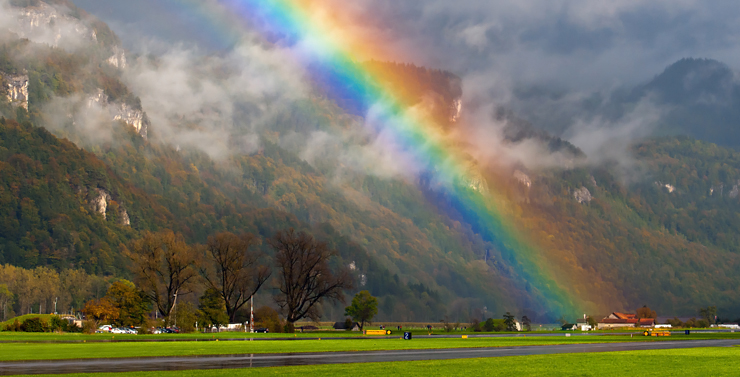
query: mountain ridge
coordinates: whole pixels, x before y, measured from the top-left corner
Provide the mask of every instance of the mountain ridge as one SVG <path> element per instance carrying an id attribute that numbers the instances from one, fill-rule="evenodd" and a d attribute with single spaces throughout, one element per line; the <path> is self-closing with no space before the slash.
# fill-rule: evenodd
<path id="1" fill-rule="evenodd" d="M 359 120 L 343 109 L 341 100 L 315 96 L 293 102 L 271 122 L 275 125 L 259 135 L 261 143 L 257 149 L 216 160 L 199 149 L 171 145 L 158 138 L 158 125 L 153 123 L 147 139 L 122 122 L 107 118 L 102 122 L 111 138 L 92 141 L 70 120 L 61 128 L 49 124 L 56 119 L 42 111 L 53 99 L 91 96 L 99 88 L 112 98 L 142 106 L 117 68 L 106 63 L 108 51 L 65 52 L 38 45 L 30 46 L 46 60 L 16 59 L 12 53 L 0 62 L 29 73 L 29 111 L 21 109 L 3 99 L 0 109 L 7 118 L 2 125 L 3 132 L 23 134 L 28 142 L 4 145 L 0 154 L 3 170 L 14 177 L 3 190 L 9 220 L 23 223 L 33 207 L 23 204 L 47 194 L 13 190 L 13 182 L 20 186 L 39 177 L 52 177 L 60 168 L 44 156 L 50 146 L 58 145 L 99 169 L 99 177 L 86 181 L 87 193 L 103 188 L 112 198 L 106 201 L 106 218 L 74 209 L 84 202 L 71 186 L 60 186 L 59 204 L 67 209 L 42 212 L 14 235 L 14 241 L 4 240 L 3 261 L 30 268 L 43 264 L 64 270 L 66 266 L 32 259 L 49 238 L 55 240 L 54 219 L 64 216 L 81 220 L 64 223 L 61 231 L 100 235 L 86 246 L 91 252 L 111 256 L 87 268 L 90 273 L 125 275 L 121 251 L 143 231 L 170 228 L 184 234 L 189 243 L 202 243 L 214 231 L 252 232 L 264 238 L 288 226 L 310 231 L 339 250 L 338 264 L 354 262 L 372 293 L 380 297 L 381 317 L 402 320 L 438 320 L 442 314 L 465 321 L 485 307 L 491 312 L 510 311 L 546 320 L 556 320 L 513 267 L 517 262 L 480 237 L 474 226 L 454 214 L 454 203 L 424 183 L 424 177 L 382 177 L 363 170 L 342 169 L 344 154 L 331 155 L 334 149 L 367 142 L 362 133 L 352 134 Z M 557 169 L 484 170 L 479 188 L 486 182 L 505 182 L 501 199 L 513 203 L 509 220 L 521 224 L 543 248 L 543 261 L 575 296 L 600 300 L 589 303 L 591 310 L 623 310 L 647 304 L 663 313 L 689 314 L 699 306 L 716 304 L 722 313 L 733 313 L 740 309 L 732 299 L 740 278 L 732 276 L 739 263 L 735 243 L 733 229 L 725 224 L 739 203 L 728 195 L 718 204 L 706 199 L 710 188 L 740 180 L 734 151 L 686 138 L 648 140 L 632 149 L 635 156 L 646 165 L 651 176 L 631 185 L 622 183 L 610 166 L 584 167 L 578 164 Z M 553 151 L 566 151 L 578 160 L 584 153 L 566 141 L 536 129 L 505 110 L 495 115 L 510 126 L 507 143 L 538 139 Z M 431 90 L 439 100 L 437 120 L 451 130 L 449 98 L 458 98 L 454 83 L 422 83 L 408 96 L 414 106 Z M 307 158 L 290 141 L 331 131 L 346 138 L 324 148 L 329 155 Z M 421 77 L 454 78 L 452 74 L 420 67 L 376 62 L 377 69 L 390 70 L 401 79 L 409 69 Z M 75 69 L 74 61 L 85 61 L 98 68 L 92 75 Z M 4 43 L 0 52 L 28 47 L 31 41 Z M 131 225 L 125 225 L 112 202 L 126 209 Z M 24 239 L 30 233 L 44 231 L 50 235 Z M 703 215 L 703 211 L 715 211 L 718 216 Z M 667 192 L 664 184 L 669 184 L 677 191 Z M 10 241 L 16 245 L 8 259 Z M 695 217 L 703 221 L 699 226 L 691 222 Z M 77 146 L 56 137 L 72 139 Z M 114 234 L 107 243 L 106 231 Z"/>

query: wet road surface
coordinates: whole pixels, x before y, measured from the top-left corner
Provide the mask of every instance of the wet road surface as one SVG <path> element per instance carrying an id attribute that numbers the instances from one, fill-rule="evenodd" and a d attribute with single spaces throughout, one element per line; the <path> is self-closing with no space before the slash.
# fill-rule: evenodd
<path id="1" fill-rule="evenodd" d="M 456 359 L 573 353 L 671 349 L 705 347 L 723 347 L 740 345 L 740 339 L 723 339 L 721 340 L 695 340 L 625 343 L 608 343 L 507 347 L 485 348 L 383 351 L 274 354 L 256 354 L 186 357 L 168 357 L 68 360 L 13 362 L 0 362 L 0 375 L 21 374 L 50 374 L 92 372 L 167 371 L 172 370 L 244 368 L 253 367 L 297 366 L 304 365 L 376 362 Z"/>

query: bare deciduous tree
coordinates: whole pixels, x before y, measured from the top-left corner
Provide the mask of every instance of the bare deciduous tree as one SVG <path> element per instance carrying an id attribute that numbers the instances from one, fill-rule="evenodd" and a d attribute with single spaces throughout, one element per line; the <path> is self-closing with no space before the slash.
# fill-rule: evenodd
<path id="1" fill-rule="evenodd" d="M 232 233 L 224 232 L 209 237 L 206 250 L 206 258 L 200 270 L 208 288 L 212 289 L 219 293 L 225 304 L 230 322 L 235 322 L 236 313 L 263 285 L 271 275 L 271 271 L 268 266 L 259 264 L 262 253 L 250 249 L 257 243 L 254 236 L 250 234 L 238 236 Z"/>
<path id="2" fill-rule="evenodd" d="M 197 276 L 195 266 L 197 259 L 197 248 L 186 244 L 182 236 L 169 230 L 156 233 L 145 233 L 142 238 L 134 242 L 128 255 L 132 262 L 132 271 L 135 277 L 135 282 L 156 306 L 160 314 L 168 320 L 175 304 L 176 296 L 190 293 L 190 288 Z"/>
<path id="3" fill-rule="evenodd" d="M 287 322 L 291 324 L 300 319 L 306 317 L 317 320 L 320 315 L 319 304 L 325 299 L 329 299 L 344 302 L 343 290 L 352 288 L 352 280 L 348 271 L 344 269 L 335 274 L 329 268 L 329 259 L 337 252 L 329 249 L 326 243 L 315 240 L 312 236 L 302 232 L 296 233 L 292 228 L 286 231 L 278 231 L 273 238 L 268 241 L 276 253 L 275 259 L 280 279 L 279 294 L 275 296 L 275 301 L 285 314 Z"/>

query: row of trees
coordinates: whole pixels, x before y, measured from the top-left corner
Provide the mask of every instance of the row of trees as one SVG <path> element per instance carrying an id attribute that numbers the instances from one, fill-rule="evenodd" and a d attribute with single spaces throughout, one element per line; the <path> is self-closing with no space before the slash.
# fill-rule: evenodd
<path id="1" fill-rule="evenodd" d="M 485 321 L 481 322 L 475 319 L 471 322 L 472 330 L 478 332 L 483 331 L 490 332 L 497 331 L 495 332 L 506 331 L 518 331 L 517 322 L 516 317 L 508 311 L 503 315 L 503 319 L 497 319 L 489 318 Z M 521 330 L 531 331 L 531 321 L 525 314 L 521 319 Z"/>
<path id="2" fill-rule="evenodd" d="M 90 275 L 79 269 L 71 269 L 58 272 L 47 267 L 37 267 L 31 270 L 7 264 L 0 266 L 0 320 L 5 320 L 14 316 L 35 313 L 53 313 L 55 310 L 60 313 L 73 313 L 80 310 L 88 300 L 100 297 L 106 293 L 106 289 L 113 279 Z"/>
<path id="3" fill-rule="evenodd" d="M 134 280 L 143 295 L 155 308 L 168 324 L 175 319 L 172 315 L 179 297 L 192 293 L 199 285 L 205 288 L 205 293 L 200 301 L 201 313 L 206 308 L 223 307 L 229 321 L 234 322 L 237 312 L 268 282 L 273 273 L 272 263 L 277 273 L 275 302 L 282 312 L 290 328 L 294 322 L 304 318 L 318 319 L 321 314 L 320 305 L 323 300 L 343 301 L 343 291 L 352 288 L 353 282 L 348 270 L 341 266 L 334 269 L 330 268 L 331 259 L 337 252 L 305 232 L 296 232 L 293 228 L 279 231 L 266 241 L 274 252 L 274 257 L 270 258 L 255 247 L 260 240 L 249 234 L 241 235 L 225 232 L 209 237 L 206 245 L 191 245 L 186 243 L 181 235 L 168 230 L 156 233 L 147 233 L 140 239 L 134 242 L 127 254 L 131 261 Z"/>

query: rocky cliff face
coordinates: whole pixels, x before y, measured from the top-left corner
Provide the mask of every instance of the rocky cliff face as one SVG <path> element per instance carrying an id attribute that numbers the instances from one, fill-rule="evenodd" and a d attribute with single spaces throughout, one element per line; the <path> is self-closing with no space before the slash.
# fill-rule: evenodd
<path id="1" fill-rule="evenodd" d="M 148 129 L 145 114 L 143 111 L 134 109 L 126 104 L 119 104 L 112 107 L 114 114 L 114 120 L 123 122 L 133 127 L 142 137 L 146 138 Z"/>
<path id="2" fill-rule="evenodd" d="M 676 187 L 670 184 L 658 181 L 653 183 L 658 187 L 663 188 L 669 192 L 667 193 L 672 193 L 676 191 Z"/>
<path id="3" fill-rule="evenodd" d="M 93 42 L 97 42 L 97 36 L 96 31 L 86 25 L 80 20 L 69 15 L 52 6 L 42 2 L 38 2 L 38 5 L 22 8 L 13 8 L 17 13 L 17 21 L 15 25 L 8 25 L 8 29 L 12 32 L 17 34 L 22 38 L 26 38 L 38 42 L 43 42 L 55 47 L 61 44 L 72 43 L 77 44 L 77 42 L 86 40 Z"/>
<path id="4" fill-rule="evenodd" d="M 0 83 L 1 81 L 8 100 L 12 105 L 22 107 L 28 110 L 28 91 L 29 79 L 28 75 L 23 74 L 21 75 L 11 75 L 0 72 Z"/>
<path id="5" fill-rule="evenodd" d="M 111 195 L 104 190 L 99 188 L 96 188 L 90 191 L 91 196 L 89 202 L 90 206 L 93 211 L 102 215 L 105 220 L 106 218 L 107 206 L 111 199 Z"/>
<path id="6" fill-rule="evenodd" d="M 122 69 L 127 69 L 127 61 L 126 57 L 125 52 L 122 48 L 116 47 L 114 49 L 114 53 L 111 57 L 106 60 L 107 63 L 117 68 Z"/>
<path id="7" fill-rule="evenodd" d="M 484 193 L 489 191 L 488 183 L 484 177 L 472 167 L 468 171 L 459 177 L 458 183 L 467 188 L 481 193 Z"/>
<path id="8" fill-rule="evenodd" d="M 103 216 L 103 219 L 107 219 L 109 211 L 113 211 L 115 207 L 114 213 L 117 215 L 118 223 L 125 226 L 130 226 L 131 221 L 126 209 L 122 205 L 118 204 L 111 206 L 113 199 L 110 193 L 103 189 L 99 188 L 95 188 L 88 190 L 86 188 L 82 188 L 78 191 L 82 193 L 87 192 L 87 202 L 90 210 Z"/>
<path id="9" fill-rule="evenodd" d="M 462 111 L 462 100 L 458 98 L 453 101 L 450 107 L 450 123 L 457 123 L 457 122 L 460 118 Z"/>
<path id="10" fill-rule="evenodd" d="M 578 203 L 583 204 L 589 204 L 592 199 L 593 198 L 590 192 L 587 188 L 582 186 L 578 189 L 574 190 L 573 195 L 576 200 Z"/>
<path id="11" fill-rule="evenodd" d="M 109 111 L 113 121 L 121 121 L 133 127 L 142 137 L 146 138 L 148 130 L 148 122 L 145 113 L 130 106 L 124 103 L 110 103 L 108 97 L 102 89 L 98 89 L 94 94 L 88 97 L 87 102 L 87 107 L 91 108 L 94 106 L 98 106 Z"/>
<path id="12" fill-rule="evenodd" d="M 524 186 L 528 188 L 531 188 L 532 182 L 529 176 L 520 170 L 515 170 L 513 174 L 514 179 L 519 183 Z"/>

